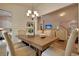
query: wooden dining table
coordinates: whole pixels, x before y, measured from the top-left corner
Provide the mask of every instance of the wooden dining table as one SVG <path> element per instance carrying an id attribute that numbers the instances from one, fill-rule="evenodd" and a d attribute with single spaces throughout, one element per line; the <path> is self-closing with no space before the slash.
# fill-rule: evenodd
<path id="1" fill-rule="evenodd" d="M 51 37 L 53 38 L 49 37 L 38 37 L 40 36 L 29 37 L 25 35 L 17 35 L 17 37 L 26 43 L 27 43 L 35 48 L 38 56 L 40 56 L 44 50 L 48 48 L 52 43 L 54 41 L 58 38 L 56 37 Z"/>

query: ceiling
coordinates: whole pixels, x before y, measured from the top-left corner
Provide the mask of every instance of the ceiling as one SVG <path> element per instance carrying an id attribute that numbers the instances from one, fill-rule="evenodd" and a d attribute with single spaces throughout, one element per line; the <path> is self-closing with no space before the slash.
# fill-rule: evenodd
<path id="1" fill-rule="evenodd" d="M 69 4 L 65 3 L 0 3 L 0 6 L 19 6 L 29 9 L 33 9 L 38 11 L 40 15 L 43 15 L 54 11 L 69 5 L 71 4 L 67 3 Z"/>
<path id="2" fill-rule="evenodd" d="M 25 7 L 30 8 L 34 7 L 35 8 L 41 5 L 41 3 L 0 3 L 0 5 L 6 5 L 4 6 L 9 5 L 14 5 L 21 6 Z"/>
<path id="3" fill-rule="evenodd" d="M 63 2 L 62 4 L 60 3 L 0 3 L 0 5 L 15 5 L 22 6 L 30 8 L 35 7 L 33 8 L 37 8 L 37 7 L 45 5 L 45 6 L 49 5 L 53 7 L 60 5 L 63 5 Z M 66 4 L 66 3 L 65 2 L 65 4 Z"/>

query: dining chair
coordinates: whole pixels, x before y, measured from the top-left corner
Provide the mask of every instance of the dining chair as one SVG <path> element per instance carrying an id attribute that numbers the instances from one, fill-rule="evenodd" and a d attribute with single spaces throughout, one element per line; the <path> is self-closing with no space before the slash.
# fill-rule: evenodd
<path id="1" fill-rule="evenodd" d="M 43 52 L 42 55 L 43 56 L 65 56 L 63 55 L 68 56 L 74 55 L 72 56 L 79 55 L 77 53 L 73 53 L 73 45 L 75 41 L 77 36 L 78 36 L 78 34 L 77 30 L 73 30 L 71 33 L 69 38 L 65 49 L 61 49 L 60 47 L 56 45 L 55 47 L 50 47 Z M 64 45 L 63 43 L 62 45 Z"/>
<path id="2" fill-rule="evenodd" d="M 26 46 L 21 40 L 15 43 L 13 41 L 14 48 L 18 48 Z M 8 35 L 12 40 L 12 33 L 8 33 Z M 17 38 L 16 37 L 16 39 L 17 39 Z"/>
<path id="3" fill-rule="evenodd" d="M 26 35 L 27 32 L 26 29 L 21 29 L 17 30 L 17 35 Z M 22 45 L 22 46 L 26 45 L 29 46 L 29 44 L 21 40 L 20 41 L 18 37 L 14 37 L 17 38 L 19 40 L 18 45 L 20 43 L 25 45 Z M 16 41 L 16 43 L 17 43 L 17 42 Z"/>
<path id="4" fill-rule="evenodd" d="M 60 28 L 56 30 L 56 37 L 60 38 L 59 39 L 59 40 L 63 40 L 64 41 L 68 39 L 68 33 L 67 29 L 61 26 L 60 27 Z"/>
<path id="5" fill-rule="evenodd" d="M 36 54 L 35 50 L 34 50 L 28 46 L 21 47 L 16 49 L 16 47 L 15 49 L 12 41 L 11 42 L 11 38 L 8 33 L 9 32 L 4 31 L 3 34 L 3 36 L 7 42 L 11 55 L 12 56 L 35 56 Z"/>
<path id="6" fill-rule="evenodd" d="M 26 30 L 18 30 L 17 33 L 19 35 L 26 35 Z"/>

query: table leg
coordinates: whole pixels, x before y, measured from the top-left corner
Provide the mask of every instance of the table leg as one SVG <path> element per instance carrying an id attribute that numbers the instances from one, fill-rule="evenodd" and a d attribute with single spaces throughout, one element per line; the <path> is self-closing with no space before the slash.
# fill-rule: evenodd
<path id="1" fill-rule="evenodd" d="M 37 54 L 37 56 L 41 56 L 42 52 L 41 50 L 37 49 L 36 48 Z"/>

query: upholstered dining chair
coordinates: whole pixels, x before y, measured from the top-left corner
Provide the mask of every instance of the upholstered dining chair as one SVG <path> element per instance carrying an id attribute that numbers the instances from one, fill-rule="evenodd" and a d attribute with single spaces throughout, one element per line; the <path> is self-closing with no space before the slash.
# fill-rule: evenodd
<path id="1" fill-rule="evenodd" d="M 11 38 L 8 34 L 8 32 L 4 31 L 3 32 L 3 36 L 4 38 L 7 42 L 10 52 L 11 56 L 35 56 L 36 54 L 35 50 L 34 50 L 28 46 L 21 47 L 16 49 L 15 47 L 14 49 L 13 41 L 12 43 Z"/>
<path id="2" fill-rule="evenodd" d="M 14 48 L 18 48 L 26 46 L 21 40 L 15 43 L 13 41 Z M 12 40 L 12 33 L 8 33 L 8 35 Z"/>
<path id="3" fill-rule="evenodd" d="M 72 31 L 69 38 L 65 49 L 60 49 L 60 47 L 55 46 L 55 49 L 54 47 L 50 47 L 43 52 L 42 55 L 43 56 L 65 56 L 63 55 L 68 56 L 74 55 L 72 56 L 79 55 L 76 53 L 71 52 L 73 51 L 73 45 L 75 41 L 77 36 L 78 36 L 78 31 L 76 29 Z"/>
<path id="4" fill-rule="evenodd" d="M 64 41 L 68 39 L 68 33 L 67 29 L 61 26 L 60 27 L 60 28 L 56 30 L 56 37 L 60 38 L 59 39 L 59 40 L 63 40 Z"/>

